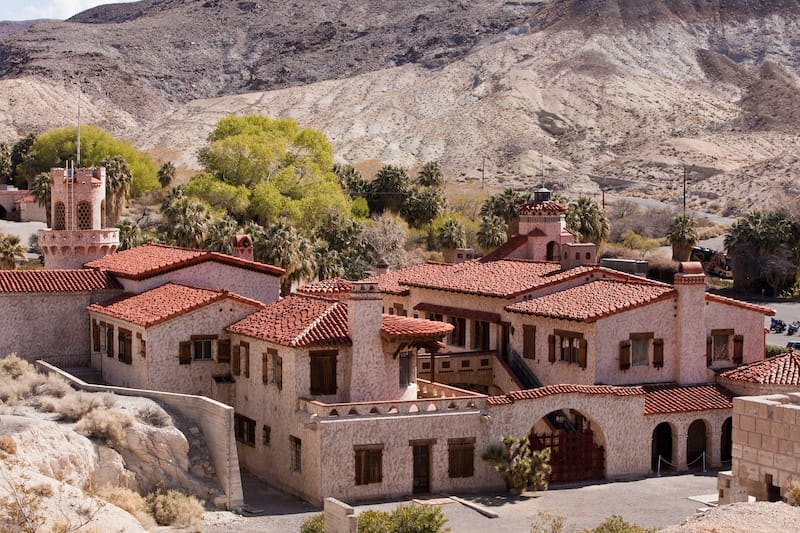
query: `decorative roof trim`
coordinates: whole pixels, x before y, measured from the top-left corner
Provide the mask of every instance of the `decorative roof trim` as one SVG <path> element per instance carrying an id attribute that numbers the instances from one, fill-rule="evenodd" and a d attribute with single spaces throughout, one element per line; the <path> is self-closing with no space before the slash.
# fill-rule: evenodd
<path id="1" fill-rule="evenodd" d="M 728 305 L 762 313 L 767 316 L 774 316 L 776 311 L 770 308 L 722 296 L 712 293 L 706 293 L 705 295 L 706 301 L 710 301 Z"/>

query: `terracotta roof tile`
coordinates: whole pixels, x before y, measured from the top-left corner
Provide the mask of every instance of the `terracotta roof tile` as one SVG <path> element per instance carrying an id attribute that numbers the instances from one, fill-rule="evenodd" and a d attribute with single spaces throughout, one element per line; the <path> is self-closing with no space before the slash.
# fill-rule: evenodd
<path id="1" fill-rule="evenodd" d="M 567 212 L 567 206 L 553 201 L 548 200 L 548 201 L 530 203 L 521 205 L 519 209 L 520 214 L 536 213 L 541 212 Z"/>
<path id="2" fill-rule="evenodd" d="M 414 310 L 450 316 L 460 317 L 489 322 L 500 322 L 501 318 L 500 314 L 496 313 L 478 310 L 459 308 L 427 303 L 422 302 L 414 306 Z"/>
<path id="3" fill-rule="evenodd" d="M 644 395 L 645 391 L 639 386 L 584 385 L 570 384 L 559 384 L 557 385 L 550 385 L 533 389 L 509 392 L 503 395 L 488 398 L 489 403 L 495 405 L 506 405 L 518 401 L 542 398 L 548 396 L 560 394 L 608 394 L 618 396 L 637 396 Z"/>
<path id="4" fill-rule="evenodd" d="M 292 294 L 280 300 L 228 327 L 227 331 L 244 335 L 286 346 L 295 347 L 318 345 L 345 345 L 351 343 L 348 333 L 348 323 L 346 302 L 300 294 Z"/>
<path id="5" fill-rule="evenodd" d="M 645 415 L 663 414 L 732 408 L 732 402 L 733 394 L 720 386 L 713 384 L 682 386 L 674 384 L 666 385 L 649 385 L 640 387 L 645 391 Z"/>
<path id="6" fill-rule="evenodd" d="M 430 262 L 411 266 L 396 270 L 390 271 L 385 274 L 373 276 L 361 281 L 370 282 L 377 282 L 379 291 L 384 293 L 401 295 L 409 293 L 409 288 L 400 282 L 401 279 L 424 279 L 433 273 L 451 268 L 454 265 L 447 263 Z"/>
<path id="7" fill-rule="evenodd" d="M 348 298 L 352 288 L 352 282 L 342 278 L 335 277 L 306 284 L 297 288 L 296 291 L 298 293 L 323 296 L 340 299 L 344 298 Z"/>
<path id="8" fill-rule="evenodd" d="M 87 310 L 122 320 L 146 328 L 187 313 L 226 298 L 234 299 L 251 305 L 255 308 L 263 308 L 263 304 L 228 292 L 197 288 L 174 283 L 169 283 L 139 294 L 125 294 L 107 301 L 90 305 Z"/>
<path id="9" fill-rule="evenodd" d="M 760 384 L 781 385 L 800 385 L 800 353 L 792 351 L 767 359 L 740 366 L 736 368 L 722 372 L 719 376 L 728 380 Z"/>
<path id="10" fill-rule="evenodd" d="M 480 262 L 484 262 L 495 261 L 506 257 L 522 246 L 526 245 L 529 238 L 525 235 L 518 234 L 513 236 L 503 244 L 496 248 L 488 254 L 479 259 Z"/>
<path id="11" fill-rule="evenodd" d="M 110 274 L 105 272 L 74 269 L 76 270 L 21 270 L 17 271 L 7 270 L 0 271 L 0 293 L 48 293 L 81 292 L 103 290 L 120 290 L 121 286 Z"/>
<path id="12" fill-rule="evenodd" d="M 401 337 L 416 338 L 439 339 L 450 333 L 455 328 L 449 323 L 428 320 L 405 317 L 397 315 L 388 315 L 384 314 L 382 317 L 381 335 L 385 338 Z"/>
<path id="13" fill-rule="evenodd" d="M 278 267 L 210 251 L 183 248 L 150 243 L 130 249 L 112 254 L 100 259 L 87 263 L 84 267 L 99 270 L 106 270 L 121 278 L 134 279 L 144 279 L 182 268 L 210 261 L 221 263 L 276 276 L 282 276 L 285 271 Z"/>
<path id="14" fill-rule="evenodd" d="M 666 285 L 658 285 L 650 283 L 637 283 L 633 281 L 595 280 L 576 287 L 570 288 L 551 294 L 506 306 L 506 311 L 562 319 L 592 322 L 604 317 L 675 296 L 677 292 L 673 287 Z"/>
<path id="15" fill-rule="evenodd" d="M 706 293 L 705 296 L 707 301 L 711 301 L 734 306 L 749 310 L 756 311 L 768 316 L 772 316 L 775 315 L 775 311 L 770 308 L 726 297 L 711 293 Z"/>

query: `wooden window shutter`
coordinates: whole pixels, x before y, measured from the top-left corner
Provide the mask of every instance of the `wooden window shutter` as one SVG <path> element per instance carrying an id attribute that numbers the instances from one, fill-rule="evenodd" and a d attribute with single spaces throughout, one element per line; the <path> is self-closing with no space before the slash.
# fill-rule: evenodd
<path id="1" fill-rule="evenodd" d="M 662 338 L 658 338 L 653 340 L 653 366 L 656 368 L 662 368 L 664 364 L 664 342 Z"/>
<path id="2" fill-rule="evenodd" d="M 276 373 L 277 375 L 276 384 L 279 390 L 282 390 L 282 357 L 276 355 Z"/>
<path id="3" fill-rule="evenodd" d="M 523 325 L 523 358 L 535 359 L 535 334 L 536 330 L 535 326 L 531 325 Z"/>
<path id="4" fill-rule="evenodd" d="M 242 342 L 240 345 L 240 365 L 242 369 L 245 378 L 250 378 L 250 369 L 249 344 Z"/>
<path id="5" fill-rule="evenodd" d="M 580 339 L 579 348 L 579 354 L 578 361 L 580 368 L 587 368 L 587 361 L 588 341 L 585 339 Z"/>
<path id="6" fill-rule="evenodd" d="M 233 346 L 232 361 L 232 375 L 240 375 L 241 371 L 240 366 L 240 346 L 238 345 Z"/>
<path id="7" fill-rule="evenodd" d="M 262 368 L 262 383 L 266 385 L 269 381 L 268 376 L 268 367 L 269 369 L 268 360 L 268 355 L 266 352 L 262 354 L 261 360 Z"/>
<path id="8" fill-rule="evenodd" d="M 743 335 L 735 335 L 733 338 L 733 360 L 734 364 L 742 364 L 743 360 Z"/>
<path id="9" fill-rule="evenodd" d="M 191 363 L 191 342 L 187 341 L 179 343 L 179 364 L 186 365 Z"/>
<path id="10" fill-rule="evenodd" d="M 556 359 L 556 340 L 555 335 L 548 335 L 548 359 L 550 363 L 555 363 Z"/>
<path id="11" fill-rule="evenodd" d="M 712 358 L 713 342 L 713 338 L 710 336 L 707 337 L 706 348 L 706 362 L 709 368 L 712 364 Z"/>
<path id="12" fill-rule="evenodd" d="M 100 351 L 101 347 L 100 329 L 97 321 L 93 319 L 92 328 L 93 351 L 98 352 Z"/>
<path id="13" fill-rule="evenodd" d="M 619 359 L 620 369 L 624 371 L 629 369 L 631 365 L 631 340 L 625 340 L 620 342 L 620 350 Z"/>
<path id="14" fill-rule="evenodd" d="M 231 343 L 230 339 L 219 339 L 217 342 L 217 356 L 218 362 L 230 362 L 231 352 Z"/>

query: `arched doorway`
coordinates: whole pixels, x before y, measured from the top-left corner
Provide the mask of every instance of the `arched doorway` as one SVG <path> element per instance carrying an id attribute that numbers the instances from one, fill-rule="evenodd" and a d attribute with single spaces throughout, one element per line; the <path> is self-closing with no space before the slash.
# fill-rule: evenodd
<path id="1" fill-rule="evenodd" d="M 720 456 L 721 463 L 729 463 L 732 459 L 732 418 L 728 417 L 723 423 L 721 429 Z"/>
<path id="2" fill-rule="evenodd" d="M 550 465 L 552 469 L 549 483 L 558 483 L 605 479 L 605 444 L 604 437 L 598 425 L 578 411 L 568 409 L 551 412 L 536 423 L 529 434 L 530 447 L 534 450 L 551 449 Z"/>
<path id="3" fill-rule="evenodd" d="M 0 219 L 5 220 L 9 219 L 8 218 L 7 210 L 1 205 L 0 206 Z"/>
<path id="4" fill-rule="evenodd" d="M 671 425 L 665 421 L 656 426 L 653 432 L 651 450 L 651 467 L 654 472 L 659 472 L 670 468 L 669 463 L 672 463 L 673 457 L 673 434 Z"/>
<path id="5" fill-rule="evenodd" d="M 687 437 L 686 454 L 687 466 L 691 469 L 703 468 L 704 462 L 700 457 L 707 452 L 707 430 L 705 421 L 701 420 L 696 420 L 688 427 Z"/>
<path id="6" fill-rule="evenodd" d="M 546 253 L 547 255 L 546 260 L 551 261 L 560 261 L 560 251 L 559 244 L 554 241 L 550 241 L 547 245 Z"/>

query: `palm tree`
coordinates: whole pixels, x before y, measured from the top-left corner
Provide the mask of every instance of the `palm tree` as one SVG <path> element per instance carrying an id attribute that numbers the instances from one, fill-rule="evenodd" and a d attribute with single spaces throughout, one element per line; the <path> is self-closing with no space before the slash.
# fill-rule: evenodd
<path id="1" fill-rule="evenodd" d="M 51 227 L 51 179 L 49 173 L 43 172 L 36 175 L 32 183 L 31 193 L 38 205 L 45 208 L 46 214 L 46 222 L 48 227 Z"/>
<path id="2" fill-rule="evenodd" d="M 116 156 L 109 158 L 104 158 L 99 165 L 106 168 L 106 194 L 107 216 L 107 226 L 113 226 L 116 224 L 120 217 L 125 201 L 129 197 L 132 180 L 132 174 L 128 162 L 120 156 Z"/>
<path id="3" fill-rule="evenodd" d="M 203 248 L 209 250 L 227 254 L 231 254 L 234 238 L 239 232 L 239 227 L 234 219 L 226 215 L 212 221 L 208 228 L 205 242 Z"/>
<path id="4" fill-rule="evenodd" d="M 172 243 L 178 246 L 193 248 L 200 248 L 205 240 L 211 221 L 207 205 L 203 202 L 187 197 L 179 197 L 170 203 L 162 213 L 165 219 L 164 232 Z"/>
<path id="5" fill-rule="evenodd" d="M 409 192 L 409 178 L 407 172 L 403 167 L 391 165 L 383 165 L 377 174 L 371 185 L 369 197 L 371 211 L 379 211 L 388 210 L 394 213 L 398 212 L 401 205 Z"/>
<path id="6" fill-rule="evenodd" d="M 590 242 L 598 244 L 607 239 L 610 231 L 609 221 L 604 211 L 595 201 L 587 197 L 581 197 L 576 202 L 570 203 L 566 215 L 566 222 L 568 229 L 575 235 L 577 242 Z"/>
<path id="7" fill-rule="evenodd" d="M 480 212 L 481 217 L 498 216 L 505 222 L 507 237 L 509 237 L 518 230 L 519 212 L 520 206 L 525 203 L 526 198 L 510 188 L 506 188 L 501 194 L 492 196 L 487 199 L 481 207 Z"/>
<path id="8" fill-rule="evenodd" d="M 164 163 L 158 171 L 158 179 L 160 184 L 163 189 L 169 186 L 174 178 L 176 173 L 176 169 L 174 165 L 171 161 L 167 161 L 169 162 Z"/>
<path id="9" fill-rule="evenodd" d="M 462 223 L 455 218 L 449 217 L 444 221 L 437 234 L 437 241 L 447 262 L 453 262 L 455 254 L 454 253 L 456 248 L 462 248 L 466 246 L 466 231 Z"/>
<path id="10" fill-rule="evenodd" d="M 691 249 L 698 243 L 698 235 L 696 229 L 696 223 L 694 219 L 687 215 L 681 215 L 674 218 L 668 229 L 666 237 L 672 248 L 672 259 L 675 261 L 685 261 L 689 260 L 691 253 Z"/>
<path id="11" fill-rule="evenodd" d="M 477 234 L 478 243 L 485 251 L 490 250 L 499 246 L 506 242 L 507 238 L 507 226 L 503 219 L 495 215 L 491 215 L 487 217 L 482 217 L 479 230 Z"/>
<path id="12" fill-rule="evenodd" d="M 432 187 L 441 188 L 445 182 L 444 174 L 438 161 L 427 161 L 417 175 L 417 180 L 418 184 L 424 187 Z"/>
<path id="13" fill-rule="evenodd" d="M 431 223 L 433 220 L 442 214 L 446 206 L 446 200 L 441 189 L 430 187 L 415 188 L 411 189 L 400 209 L 400 213 L 407 222 L 412 226 L 417 228 L 423 225 Z"/>
<path id="14" fill-rule="evenodd" d="M 2 235 L 0 238 L 0 269 L 5 270 L 16 270 L 16 259 L 25 259 L 24 251 L 26 250 L 21 246 L 19 236 L 13 235 Z"/>
<path id="15" fill-rule="evenodd" d="M 263 245 L 256 247 L 256 253 L 260 253 L 257 260 L 283 268 L 286 272 L 281 279 L 281 294 L 285 296 L 291 293 L 291 287 L 294 282 L 307 281 L 313 279 L 317 270 L 315 251 L 313 244 L 299 233 L 283 219 L 265 229 L 263 236 Z"/>
<path id="16" fill-rule="evenodd" d="M 117 250 L 121 251 L 136 247 L 142 243 L 142 232 L 138 225 L 134 222 L 127 219 L 121 219 L 117 225 L 119 232 L 119 238 L 120 244 Z"/>

